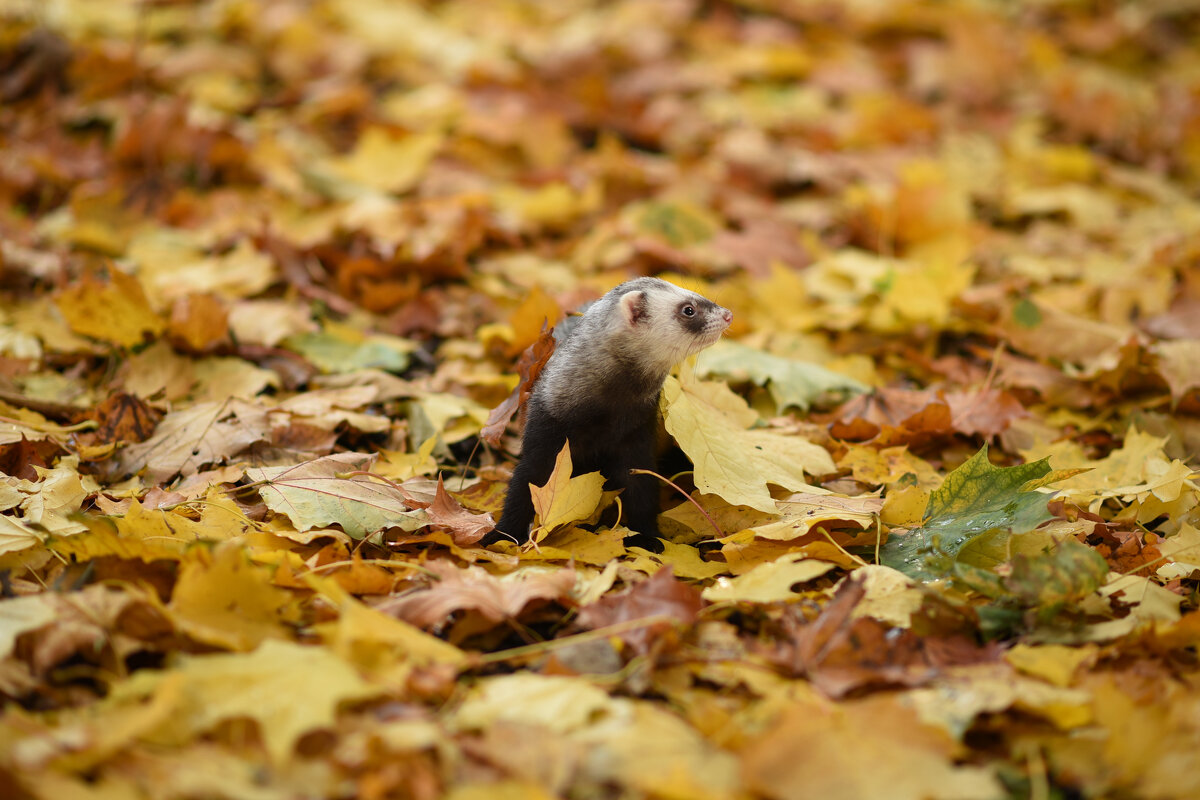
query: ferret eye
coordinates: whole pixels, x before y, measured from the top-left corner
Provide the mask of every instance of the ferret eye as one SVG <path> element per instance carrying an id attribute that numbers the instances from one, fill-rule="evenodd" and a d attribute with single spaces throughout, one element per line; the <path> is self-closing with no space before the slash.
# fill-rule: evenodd
<path id="1" fill-rule="evenodd" d="M 691 317 L 695 316 L 696 312 L 694 306 L 690 305 L 686 305 L 680 308 L 680 312 L 686 317 Z"/>

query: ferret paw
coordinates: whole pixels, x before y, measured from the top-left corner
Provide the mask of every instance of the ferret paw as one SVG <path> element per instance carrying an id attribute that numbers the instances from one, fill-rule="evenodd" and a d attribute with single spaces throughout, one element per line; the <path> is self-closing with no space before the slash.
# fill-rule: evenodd
<path id="1" fill-rule="evenodd" d="M 515 544 L 522 544 L 515 537 L 497 528 L 494 528 L 483 536 L 476 544 L 477 547 L 485 548 L 502 541 L 511 542 Z"/>
<path id="2" fill-rule="evenodd" d="M 636 533 L 624 538 L 623 543 L 626 548 L 636 547 L 640 547 L 652 553 L 659 554 L 664 551 L 664 543 L 658 538 L 650 534 Z"/>

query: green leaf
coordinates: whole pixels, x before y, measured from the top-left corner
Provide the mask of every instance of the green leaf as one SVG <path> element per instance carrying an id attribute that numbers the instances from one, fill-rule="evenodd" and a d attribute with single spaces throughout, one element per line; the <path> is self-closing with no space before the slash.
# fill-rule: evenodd
<path id="1" fill-rule="evenodd" d="M 1041 312 L 1036 305 L 1028 299 L 1022 299 L 1013 307 L 1013 319 L 1019 325 L 1025 328 L 1034 328 L 1041 324 L 1042 320 L 1042 316 Z"/>
<path id="2" fill-rule="evenodd" d="M 1016 533 L 1029 532 L 1052 517 L 1047 507 L 1048 495 L 1031 490 L 1031 486 L 1041 486 L 1040 479 L 1052 472 L 1046 459 L 1027 464 L 1001 468 L 989 463 L 986 446 L 948 475 L 944 483 L 931 495 L 921 526 L 902 536 L 893 536 L 881 549 L 881 562 L 915 579 L 934 580 L 948 575 L 960 550 L 979 536 L 995 530 L 1006 530 Z"/>
<path id="3" fill-rule="evenodd" d="M 707 210 L 687 202 L 647 201 L 629 209 L 634 216 L 636 227 L 640 233 L 659 237 L 674 247 L 685 247 L 709 241 L 721 227 L 719 219 Z"/>
<path id="4" fill-rule="evenodd" d="M 360 341 L 353 341 L 329 332 L 296 334 L 284 340 L 283 346 L 301 355 L 324 373 L 345 373 L 365 369 L 376 368 L 395 373 L 403 372 L 408 366 L 413 348 L 411 343 L 397 337 L 374 334 Z"/>
<path id="5" fill-rule="evenodd" d="M 852 396 L 868 391 L 870 387 L 858 381 L 814 364 L 785 358 L 723 339 L 700 354 L 695 371 L 702 376 L 713 375 L 736 381 L 747 380 L 768 388 L 780 411 L 792 406 L 806 411 L 813 405 L 837 405 Z"/>
<path id="6" fill-rule="evenodd" d="M 1005 633 L 1032 622 L 1048 623 L 1095 591 L 1104 583 L 1109 567 L 1104 558 L 1092 548 L 1072 538 L 1066 538 L 1045 551 L 1036 555 L 1020 554 L 1014 556 L 1004 571 L 994 571 L 959 562 L 954 565 L 955 578 L 993 600 L 992 604 L 980 608 L 981 627 L 990 635 Z M 1027 611 L 1035 612 L 1032 617 Z"/>

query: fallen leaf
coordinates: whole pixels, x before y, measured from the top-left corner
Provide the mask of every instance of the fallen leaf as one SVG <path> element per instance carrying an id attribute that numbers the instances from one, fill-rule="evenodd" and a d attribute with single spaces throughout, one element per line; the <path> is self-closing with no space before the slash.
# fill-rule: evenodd
<path id="1" fill-rule="evenodd" d="M 698 489 L 721 497 L 731 504 L 772 512 L 777 509 L 767 485 L 775 484 L 791 491 L 811 489 L 805 474 L 821 475 L 833 472 L 835 467 L 827 451 L 799 436 L 787 436 L 766 431 L 745 430 L 747 408 L 743 401 L 721 384 L 685 383 L 668 377 L 663 393 L 666 427 L 695 465 L 694 477 Z"/>
<path id="2" fill-rule="evenodd" d="M 568 440 L 556 457 L 554 468 L 547 482 L 542 486 L 530 485 L 530 491 L 537 517 L 538 524 L 530 534 L 530 544 L 535 546 L 554 530 L 574 522 L 586 519 L 592 515 L 601 501 L 605 479 L 600 473 L 595 472 L 574 476 Z"/>
<path id="3" fill-rule="evenodd" d="M 259 485 L 258 492 L 268 506 L 287 516 L 299 531 L 306 531 L 337 524 L 352 538 L 375 537 L 390 526 L 412 531 L 425 524 L 428 518 L 424 511 L 409 508 L 402 493 L 393 486 L 379 481 L 366 474 L 349 474 L 366 471 L 374 460 L 373 456 L 354 453 L 340 453 L 292 467 L 246 469 L 246 476 Z"/>
<path id="4" fill-rule="evenodd" d="M 777 722 L 747 748 L 743 757 L 743 773 L 752 786 L 767 797 L 790 800 L 836 797 L 845 799 L 887 797 L 905 800 L 996 798 L 1004 796 L 998 781 L 984 768 L 955 765 L 955 746 L 949 736 L 919 721 L 916 712 L 885 696 L 850 702 L 842 705 L 801 703 L 789 708 Z M 865 756 L 871 764 L 870 770 L 855 767 Z"/>
<path id="5" fill-rule="evenodd" d="M 339 704 L 376 695 L 383 691 L 365 682 L 348 664 L 324 649 L 269 639 L 251 653 L 186 656 L 172 669 L 161 671 L 145 670 L 114 688 L 113 700 L 118 703 L 135 703 L 148 696 L 169 705 L 171 714 L 153 729 L 153 738 L 168 742 L 187 741 L 225 720 L 247 718 L 256 721 L 268 754 L 276 765 L 290 762 L 295 741 L 306 732 L 333 724 Z"/>

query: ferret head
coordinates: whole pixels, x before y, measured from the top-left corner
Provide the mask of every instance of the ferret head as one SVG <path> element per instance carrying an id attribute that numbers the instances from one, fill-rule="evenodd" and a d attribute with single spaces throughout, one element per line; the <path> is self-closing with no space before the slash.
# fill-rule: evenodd
<path id="1" fill-rule="evenodd" d="M 638 364 L 646 373 L 665 376 L 674 364 L 714 343 L 732 322 L 732 313 L 701 295 L 656 278 L 640 278 L 618 285 L 600 303 L 612 298 L 616 305 L 605 314 L 608 337 L 619 346 L 627 362 Z"/>
<path id="2" fill-rule="evenodd" d="M 621 284 L 589 306 L 583 316 L 563 330 L 562 339 L 540 377 L 534 390 L 544 407 L 565 418 L 575 409 L 601 401 L 605 403 L 653 400 L 673 365 L 715 342 L 729 326 L 733 313 L 696 293 L 655 278 L 640 278 Z"/>

